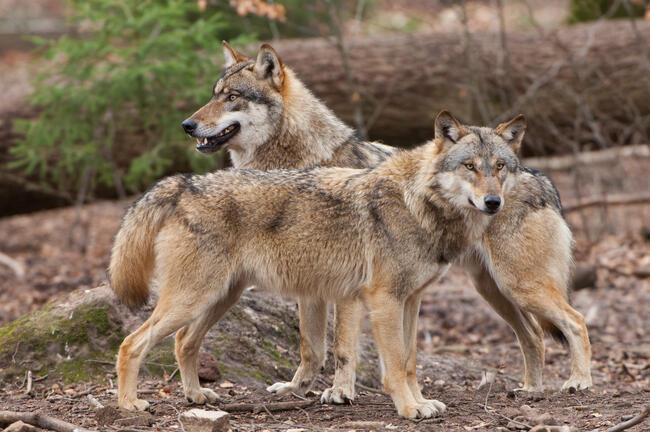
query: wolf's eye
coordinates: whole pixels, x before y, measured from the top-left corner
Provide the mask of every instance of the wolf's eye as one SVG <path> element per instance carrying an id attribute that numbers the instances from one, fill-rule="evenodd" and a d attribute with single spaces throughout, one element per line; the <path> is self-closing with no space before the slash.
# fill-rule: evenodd
<path id="1" fill-rule="evenodd" d="M 504 163 L 502 162 L 497 162 L 496 166 L 497 170 L 501 171 L 504 167 Z"/>
<path id="2" fill-rule="evenodd" d="M 238 97 L 238 96 L 234 94 L 231 94 L 227 97 L 228 101 L 233 101 L 237 99 Z"/>
<path id="3" fill-rule="evenodd" d="M 469 171 L 474 170 L 474 164 L 472 163 L 465 163 L 463 164 Z"/>

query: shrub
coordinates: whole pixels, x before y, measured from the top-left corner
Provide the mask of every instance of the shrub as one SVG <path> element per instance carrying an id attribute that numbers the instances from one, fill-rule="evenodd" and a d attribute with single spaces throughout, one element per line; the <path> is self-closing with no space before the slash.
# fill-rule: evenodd
<path id="1" fill-rule="evenodd" d="M 25 169 L 29 173 L 37 172 L 44 179 L 68 191 L 77 190 L 83 182 L 85 187 L 112 186 L 121 180 L 130 191 L 142 188 L 155 178 L 176 167 L 202 172 L 216 167 L 216 159 L 197 155 L 179 125 L 194 109 L 206 102 L 211 84 L 219 72 L 222 38 L 237 43 L 251 42 L 253 35 L 240 35 L 241 20 L 231 8 L 198 10 L 196 0 L 150 0 L 146 1 L 70 0 L 69 4 L 74 25 L 81 30 L 81 38 L 64 37 L 54 41 L 34 39 L 47 58 L 30 102 L 41 114 L 33 121 L 18 120 L 16 126 L 26 134 L 11 150 L 15 159 L 11 166 Z"/>

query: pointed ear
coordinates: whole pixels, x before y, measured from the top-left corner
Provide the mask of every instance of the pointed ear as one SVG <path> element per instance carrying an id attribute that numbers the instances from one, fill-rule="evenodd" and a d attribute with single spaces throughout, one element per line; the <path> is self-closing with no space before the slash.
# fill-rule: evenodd
<path id="1" fill-rule="evenodd" d="M 268 44 L 263 44 L 260 48 L 257 56 L 256 63 L 254 67 L 254 71 L 259 79 L 269 79 L 278 90 L 281 89 L 284 83 L 284 70 L 282 62 L 273 48 Z"/>
<path id="2" fill-rule="evenodd" d="M 234 64 L 240 62 L 250 60 L 246 56 L 238 52 L 229 45 L 227 41 L 224 40 L 222 41 L 224 57 L 225 61 L 224 68 L 228 68 Z"/>
<path id="3" fill-rule="evenodd" d="M 447 110 L 442 110 L 437 116 L 435 120 L 435 140 L 449 141 L 454 143 L 468 132 L 465 129 L 455 117 Z"/>
<path id="4" fill-rule="evenodd" d="M 518 153 L 526 130 L 526 118 L 521 114 L 520 114 L 508 122 L 499 124 L 494 131 L 497 135 L 501 136 L 511 147 L 515 153 Z"/>

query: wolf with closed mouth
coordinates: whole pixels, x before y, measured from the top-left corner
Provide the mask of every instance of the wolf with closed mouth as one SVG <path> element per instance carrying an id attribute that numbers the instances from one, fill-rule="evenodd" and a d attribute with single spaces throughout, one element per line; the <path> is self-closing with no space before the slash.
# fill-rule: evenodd
<path id="1" fill-rule="evenodd" d="M 423 290 L 445 273 L 452 264 L 481 249 L 483 234 L 492 217 L 502 209 L 508 193 L 522 176 L 515 150 L 520 144 L 526 127 L 521 115 L 495 129 L 464 127 L 445 110 L 435 120 L 435 139 L 413 150 L 396 153 L 373 169 L 329 168 L 276 171 L 228 170 L 204 175 L 178 175 L 161 180 L 128 209 L 114 243 L 109 270 L 111 286 L 121 300 L 133 307 L 145 303 L 153 273 L 160 284 L 159 299 L 151 317 L 122 343 L 117 360 L 119 406 L 128 409 L 147 409 L 148 403 L 137 398 L 137 376 L 141 360 L 156 342 L 176 331 L 176 349 L 185 395 L 193 402 L 215 401 L 216 395 L 211 390 L 198 387 L 196 352 L 205 334 L 238 299 L 246 286 L 255 285 L 287 296 L 324 301 L 362 301 L 370 311 L 373 331 L 380 355 L 384 388 L 391 396 L 399 414 L 409 419 L 433 417 L 445 411 L 444 403 L 423 398 L 416 379 L 408 371 L 415 371 L 417 314 Z"/>

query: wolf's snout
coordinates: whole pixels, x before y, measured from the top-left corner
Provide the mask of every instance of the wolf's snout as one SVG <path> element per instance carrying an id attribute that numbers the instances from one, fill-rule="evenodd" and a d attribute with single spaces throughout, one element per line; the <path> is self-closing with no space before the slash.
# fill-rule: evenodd
<path id="1" fill-rule="evenodd" d="M 197 124 L 194 120 L 188 119 L 182 122 L 182 126 L 184 130 L 187 134 L 193 134 L 195 130 L 196 130 L 198 125 Z"/>
<path id="2" fill-rule="evenodd" d="M 495 213 L 499 208 L 501 204 L 501 198 L 497 195 L 487 195 L 484 200 L 485 205 L 487 210 L 492 213 Z"/>

